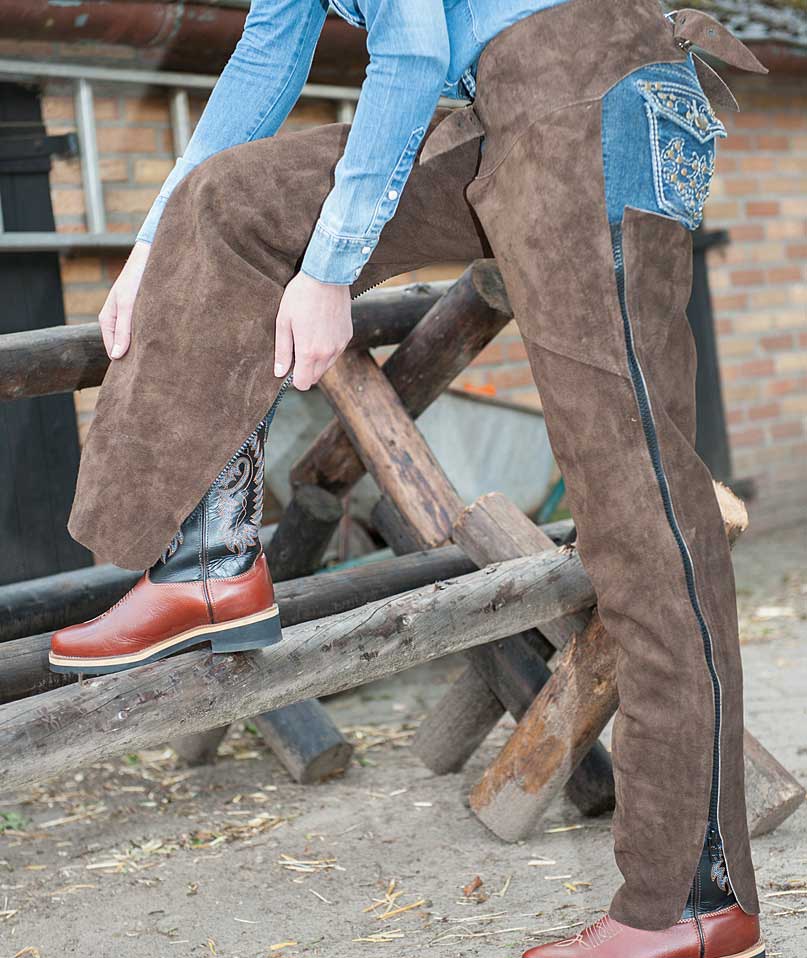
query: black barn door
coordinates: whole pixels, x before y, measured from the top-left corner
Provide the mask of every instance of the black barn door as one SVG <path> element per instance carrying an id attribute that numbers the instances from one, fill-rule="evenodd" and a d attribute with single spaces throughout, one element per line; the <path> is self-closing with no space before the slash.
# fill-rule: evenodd
<path id="1" fill-rule="evenodd" d="M 65 528 L 76 480 L 79 455 L 77 427 L 72 394 L 0 403 L 0 584 L 20 581 L 91 564 L 91 553 L 71 540 Z M 0 200 L 5 231 L 53 231 L 54 225 L 49 186 L 50 158 L 42 149 L 43 127 L 38 93 L 20 85 L 0 83 Z M 63 325 L 65 321 L 58 256 L 54 253 L 0 253 L 0 334 Z"/>

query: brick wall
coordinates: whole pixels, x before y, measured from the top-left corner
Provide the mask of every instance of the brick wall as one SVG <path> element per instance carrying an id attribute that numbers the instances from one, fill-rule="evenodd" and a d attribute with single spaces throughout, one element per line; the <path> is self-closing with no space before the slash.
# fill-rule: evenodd
<path id="1" fill-rule="evenodd" d="M 725 118 L 731 137 L 720 143 L 718 173 L 708 211 L 706 228 L 728 228 L 732 244 L 710 253 L 710 269 L 735 476 L 755 479 L 760 494 L 752 509 L 756 528 L 789 521 L 807 512 L 807 228 L 807 98 L 800 78 L 734 79 L 733 84 L 744 112 Z M 173 161 L 167 97 L 145 90 L 98 88 L 98 134 L 110 231 L 135 232 Z M 531 405 L 540 404 L 515 324 L 511 323 L 457 380 L 455 386 Z M 123 260 L 121 256 L 90 256 L 63 258 L 66 309 L 71 323 L 93 321 Z M 59 231 L 82 231 L 85 227 L 78 160 L 56 160 L 53 172 L 53 201 Z M 70 88 L 51 83 L 44 92 L 43 111 L 50 131 L 59 132 L 74 128 Z M 288 121 L 295 126 L 333 121 L 335 107 L 327 102 L 302 103 Z M 400 278 L 402 282 L 457 276 L 459 266 L 423 270 Z M 77 398 L 82 431 L 86 430 L 96 390 L 86 390 Z M 192 106 L 197 116 L 203 103 L 196 98 Z"/>
<path id="2" fill-rule="evenodd" d="M 743 111 L 724 118 L 730 136 L 719 144 L 718 175 L 707 211 L 707 228 L 728 228 L 731 245 L 709 253 L 710 284 L 713 293 L 721 366 L 735 476 L 755 479 L 759 496 L 752 515 L 757 526 L 785 523 L 807 515 L 807 92 L 802 78 L 742 78 L 731 81 Z"/>

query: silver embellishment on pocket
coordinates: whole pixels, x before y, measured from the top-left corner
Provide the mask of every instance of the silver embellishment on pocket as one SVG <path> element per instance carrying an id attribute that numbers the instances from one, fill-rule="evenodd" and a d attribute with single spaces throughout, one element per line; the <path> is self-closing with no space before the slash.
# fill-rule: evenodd
<path id="1" fill-rule="evenodd" d="M 644 101 L 649 123 L 656 197 L 661 209 L 691 230 L 695 229 L 702 223 L 704 207 L 715 171 L 715 137 L 726 137 L 725 127 L 715 114 L 708 100 L 698 88 L 668 80 L 639 80 L 636 85 Z"/>
<path id="2" fill-rule="evenodd" d="M 673 137 L 661 151 L 661 175 L 664 181 L 680 198 L 689 214 L 690 221 L 697 227 L 702 222 L 704 205 L 708 197 L 715 168 L 714 155 L 701 155 L 693 149 L 687 157 L 684 137 Z"/>

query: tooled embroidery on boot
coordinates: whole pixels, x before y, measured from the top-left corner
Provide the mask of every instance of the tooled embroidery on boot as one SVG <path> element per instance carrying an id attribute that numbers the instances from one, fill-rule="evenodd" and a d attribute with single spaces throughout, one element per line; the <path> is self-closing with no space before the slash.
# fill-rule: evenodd
<path id="1" fill-rule="evenodd" d="M 225 525 L 224 537 L 227 548 L 237 555 L 241 555 L 258 540 L 263 508 L 263 481 L 261 445 L 257 431 L 248 441 L 247 449 L 225 468 L 217 492 L 217 506 Z M 253 495 L 253 506 L 251 512 L 247 511 L 250 491 Z"/>
<path id="2" fill-rule="evenodd" d="M 180 528 L 161 554 L 161 559 L 163 563 L 166 563 L 171 556 L 176 552 L 180 545 L 182 545 L 184 541 L 184 533 L 181 528 Z"/>

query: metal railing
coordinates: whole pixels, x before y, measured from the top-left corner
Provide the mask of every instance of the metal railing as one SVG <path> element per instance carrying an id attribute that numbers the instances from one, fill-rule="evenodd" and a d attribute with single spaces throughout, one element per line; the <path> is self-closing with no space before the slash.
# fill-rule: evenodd
<path id="1" fill-rule="evenodd" d="M 28 252 L 43 251 L 75 252 L 83 250 L 128 249 L 133 245 L 137 234 L 108 232 L 99 154 L 94 99 L 94 85 L 101 83 L 168 88 L 170 92 L 170 115 L 174 156 L 180 156 L 186 147 L 192 132 L 189 99 L 189 91 L 211 91 L 218 77 L 211 75 L 18 60 L 0 58 L 0 80 L 34 82 L 45 80 L 66 80 L 73 83 L 76 131 L 78 138 L 87 226 L 87 233 L 27 232 L 3 231 L 2 209 L 0 209 L 0 251 Z M 337 103 L 337 120 L 351 123 L 360 91 L 356 88 L 306 83 L 300 98 L 332 100 Z"/>

